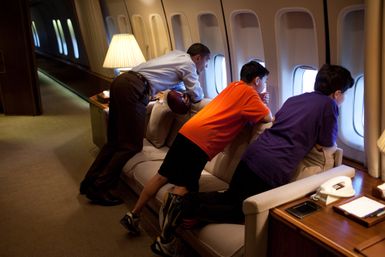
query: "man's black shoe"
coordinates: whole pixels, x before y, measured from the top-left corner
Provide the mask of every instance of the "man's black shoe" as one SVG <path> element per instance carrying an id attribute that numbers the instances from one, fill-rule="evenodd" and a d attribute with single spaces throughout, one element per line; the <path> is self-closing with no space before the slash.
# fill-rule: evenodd
<path id="1" fill-rule="evenodd" d="M 97 199 L 90 199 L 93 204 L 95 204 L 105 206 L 113 206 L 122 204 L 124 202 L 120 199 L 118 198 L 112 199 L 104 198 L 101 198 Z"/>
<path id="2" fill-rule="evenodd" d="M 111 206 L 118 205 L 123 203 L 123 200 L 115 196 L 108 192 L 100 192 L 90 189 L 86 194 L 87 198 L 91 200 L 92 203 L 105 206 Z"/>
<path id="3" fill-rule="evenodd" d="M 83 195 L 87 194 L 88 190 L 90 186 L 91 185 L 87 185 L 89 184 L 84 181 L 86 180 L 83 180 L 80 184 L 80 190 L 79 190 L 81 195 Z"/>

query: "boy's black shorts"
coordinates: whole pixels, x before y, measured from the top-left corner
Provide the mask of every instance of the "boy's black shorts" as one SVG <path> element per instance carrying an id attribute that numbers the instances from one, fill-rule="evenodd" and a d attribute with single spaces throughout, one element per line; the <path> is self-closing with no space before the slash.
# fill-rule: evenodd
<path id="1" fill-rule="evenodd" d="M 187 188 L 190 192 L 195 192 L 199 191 L 199 180 L 201 173 L 205 166 L 208 160 L 207 154 L 199 147 L 187 138 L 182 135 L 178 133 L 163 162 L 158 172 L 161 175 L 168 178 L 168 182 L 173 184 L 177 186 L 183 186 Z"/>

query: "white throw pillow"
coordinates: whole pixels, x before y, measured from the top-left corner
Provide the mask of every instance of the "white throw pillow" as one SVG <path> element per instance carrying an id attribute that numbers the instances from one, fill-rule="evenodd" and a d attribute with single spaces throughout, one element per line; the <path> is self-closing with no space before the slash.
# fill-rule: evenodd
<path id="1" fill-rule="evenodd" d="M 297 180 L 319 173 L 330 169 L 334 167 L 334 154 L 337 149 L 337 145 L 332 147 L 322 147 L 322 150 L 318 150 L 315 146 L 311 150 L 300 163 L 298 166 L 294 176 L 293 177 L 292 181 Z"/>
<path id="2" fill-rule="evenodd" d="M 167 104 L 162 101 L 157 101 L 154 105 L 152 109 L 150 117 L 148 123 L 146 132 L 146 136 L 147 140 L 151 142 L 155 147 L 159 148 L 164 145 L 172 125 L 174 119 L 174 115 L 167 105 Z"/>

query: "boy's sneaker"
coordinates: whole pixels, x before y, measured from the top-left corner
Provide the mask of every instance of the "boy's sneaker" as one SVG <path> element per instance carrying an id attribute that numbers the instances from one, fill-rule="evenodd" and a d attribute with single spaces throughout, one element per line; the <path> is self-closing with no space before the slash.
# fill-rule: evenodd
<path id="1" fill-rule="evenodd" d="M 161 237 L 158 236 L 155 241 L 151 246 L 151 248 L 152 252 L 158 255 L 165 257 L 171 257 L 176 256 L 176 238 L 174 237 L 171 241 L 167 243 L 163 243 Z"/>
<path id="2" fill-rule="evenodd" d="M 166 192 L 163 197 L 163 199 L 162 203 L 160 207 L 159 213 L 158 215 L 160 228 L 162 229 L 164 224 L 164 220 L 167 215 L 167 213 L 172 202 L 172 193 L 170 192 Z"/>
<path id="3" fill-rule="evenodd" d="M 140 217 L 130 211 L 126 213 L 126 214 L 120 221 L 121 224 L 127 229 L 130 234 L 135 235 L 139 235 L 140 233 L 139 222 L 140 224 Z"/>

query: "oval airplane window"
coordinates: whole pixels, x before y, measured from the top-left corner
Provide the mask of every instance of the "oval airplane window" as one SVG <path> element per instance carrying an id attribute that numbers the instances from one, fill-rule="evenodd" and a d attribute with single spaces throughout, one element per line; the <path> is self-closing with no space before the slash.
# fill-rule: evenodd
<path id="1" fill-rule="evenodd" d="M 40 41 L 39 36 L 37 31 L 36 26 L 34 21 L 32 21 L 32 30 L 33 34 L 34 42 L 35 47 L 40 47 Z"/>
<path id="2" fill-rule="evenodd" d="M 265 65 L 265 62 L 261 60 L 257 59 L 253 59 L 252 61 L 255 61 L 262 65 L 263 67 L 267 67 Z"/>
<path id="3" fill-rule="evenodd" d="M 67 43 L 66 42 L 63 29 L 61 23 L 59 19 L 57 19 L 57 26 L 60 38 L 61 38 L 62 47 L 64 55 L 68 55 Z"/>
<path id="4" fill-rule="evenodd" d="M 301 66 L 297 68 L 296 69 L 294 73 L 293 91 L 293 95 L 298 95 L 303 93 L 310 92 L 314 91 L 314 86 L 315 78 L 317 74 L 317 70 L 311 67 L 303 66 Z"/>
<path id="5" fill-rule="evenodd" d="M 58 49 L 60 54 L 64 53 L 63 52 L 61 39 L 58 28 L 56 21 L 57 20 L 52 20 L 53 25 L 57 41 Z"/>
<path id="6" fill-rule="evenodd" d="M 226 86 L 227 77 L 226 70 L 226 64 L 224 55 L 219 54 L 214 57 L 214 61 L 215 79 L 215 88 L 217 93 L 219 94 Z"/>
<path id="7" fill-rule="evenodd" d="M 79 54 L 78 45 L 76 37 L 71 20 L 69 19 L 67 19 L 67 25 L 70 33 L 73 49 L 74 53 L 74 57 L 77 59 L 79 58 Z"/>

